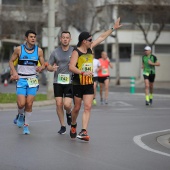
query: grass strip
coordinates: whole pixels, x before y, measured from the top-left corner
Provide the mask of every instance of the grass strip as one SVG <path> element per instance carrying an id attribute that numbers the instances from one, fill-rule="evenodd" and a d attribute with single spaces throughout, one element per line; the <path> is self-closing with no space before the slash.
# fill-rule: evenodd
<path id="1" fill-rule="evenodd" d="M 0 93 L 0 103 L 16 103 L 17 99 L 17 95 L 14 93 Z M 35 100 L 33 101 L 42 101 L 47 100 L 47 95 L 45 94 L 38 94 L 35 96 Z"/>

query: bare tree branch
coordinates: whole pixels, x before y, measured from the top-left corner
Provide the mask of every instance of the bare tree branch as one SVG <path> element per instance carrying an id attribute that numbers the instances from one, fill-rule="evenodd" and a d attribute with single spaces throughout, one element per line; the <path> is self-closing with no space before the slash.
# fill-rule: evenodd
<path id="1" fill-rule="evenodd" d="M 163 22 L 161 25 L 160 23 L 160 26 L 156 33 L 155 39 L 154 40 L 151 44 L 152 47 L 154 44 L 155 44 L 159 37 L 165 25 Z"/>
<path id="2" fill-rule="evenodd" d="M 151 0 L 149 1 L 145 0 L 141 1 L 127 0 L 128 1 L 119 0 L 119 3 L 124 4 L 119 8 L 127 9 L 133 14 L 134 18 L 134 24 L 142 31 L 146 44 L 149 44 L 154 45 L 159 38 L 161 33 L 165 26 L 165 24 L 169 23 L 170 17 L 170 12 L 169 14 L 170 7 L 169 2 L 166 0 Z M 151 40 L 152 39 L 148 39 L 148 35 L 151 31 L 154 32 L 155 32 L 155 37 Z M 155 26 L 158 25 L 158 27 Z M 123 16 L 126 17 L 128 16 Z"/>

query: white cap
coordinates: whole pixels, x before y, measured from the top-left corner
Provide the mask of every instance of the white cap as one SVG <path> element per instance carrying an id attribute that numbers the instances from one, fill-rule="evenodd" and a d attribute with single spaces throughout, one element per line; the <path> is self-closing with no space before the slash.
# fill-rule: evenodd
<path id="1" fill-rule="evenodd" d="M 144 50 L 149 51 L 151 51 L 151 47 L 150 46 L 146 46 L 144 49 Z"/>

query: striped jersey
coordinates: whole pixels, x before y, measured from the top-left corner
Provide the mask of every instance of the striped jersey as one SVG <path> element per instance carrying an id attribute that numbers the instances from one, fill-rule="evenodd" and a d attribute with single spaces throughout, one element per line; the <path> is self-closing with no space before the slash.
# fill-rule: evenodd
<path id="1" fill-rule="evenodd" d="M 32 77 L 36 77 L 36 67 L 38 63 L 39 56 L 38 55 L 38 46 L 35 45 L 35 48 L 33 52 L 31 53 L 26 52 L 24 44 L 22 45 L 21 46 L 21 52 L 20 56 L 18 60 L 18 65 L 17 69 L 19 77 L 22 78 Z"/>
<path id="2" fill-rule="evenodd" d="M 76 66 L 77 68 L 83 72 L 92 71 L 93 71 L 93 57 L 92 50 L 90 49 L 88 49 L 86 54 L 83 53 L 76 48 L 75 50 L 77 51 L 79 56 L 78 59 Z M 76 74 L 74 72 L 72 79 L 73 86 L 74 85 L 86 85 L 93 84 L 93 76 L 88 76 Z"/>

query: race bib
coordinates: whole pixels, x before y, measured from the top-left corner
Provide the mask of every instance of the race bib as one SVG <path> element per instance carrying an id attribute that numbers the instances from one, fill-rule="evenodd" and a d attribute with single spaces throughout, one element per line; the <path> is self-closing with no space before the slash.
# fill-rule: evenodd
<path id="1" fill-rule="evenodd" d="M 70 75 L 68 74 L 58 74 L 58 76 L 57 83 L 62 84 L 69 84 L 70 82 Z"/>
<path id="2" fill-rule="evenodd" d="M 28 78 L 27 81 L 29 87 L 37 87 L 39 85 L 38 80 L 37 78 Z"/>
<path id="3" fill-rule="evenodd" d="M 92 71 L 92 63 L 84 63 L 82 66 L 82 70 L 83 72 Z"/>
<path id="4" fill-rule="evenodd" d="M 109 73 L 107 68 L 103 68 L 102 71 L 103 76 L 104 75 L 108 75 Z"/>

